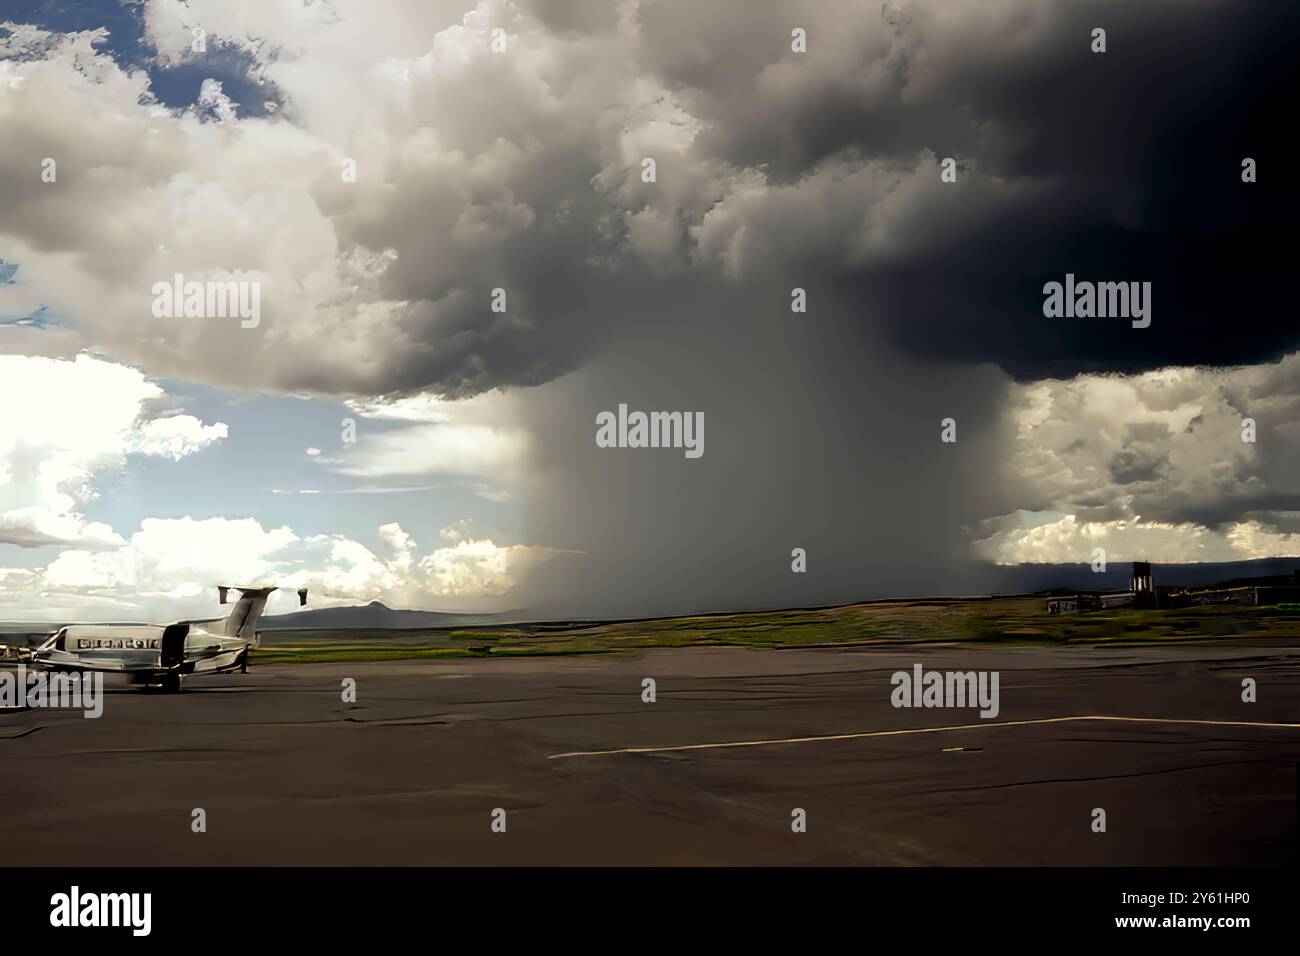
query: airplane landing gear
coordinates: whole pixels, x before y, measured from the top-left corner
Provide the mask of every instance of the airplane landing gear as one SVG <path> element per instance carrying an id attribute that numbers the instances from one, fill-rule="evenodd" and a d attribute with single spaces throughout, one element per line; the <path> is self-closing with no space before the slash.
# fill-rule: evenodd
<path id="1" fill-rule="evenodd" d="M 169 673 L 164 676 L 162 680 L 162 689 L 168 693 L 177 693 L 181 692 L 182 686 L 182 676 L 178 673 Z"/>

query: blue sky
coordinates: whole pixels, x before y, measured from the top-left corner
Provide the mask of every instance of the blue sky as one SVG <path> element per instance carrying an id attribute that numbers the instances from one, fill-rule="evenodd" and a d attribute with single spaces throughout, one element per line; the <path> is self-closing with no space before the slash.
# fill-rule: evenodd
<path id="1" fill-rule="evenodd" d="M 238 104 L 238 116 L 265 116 L 270 102 L 273 110 L 283 105 L 280 92 L 261 75 L 262 64 L 247 46 L 218 36 L 213 37 L 207 53 L 200 62 L 165 64 L 158 61 L 157 50 L 146 35 L 143 3 L 121 2 L 117 0 L 10 0 L 0 12 L 6 20 L 30 25 L 56 33 L 103 29 L 107 33 L 99 47 L 124 70 L 143 70 L 149 77 L 149 91 L 161 103 L 176 110 L 190 107 L 197 101 L 203 80 L 214 79 L 222 83 L 225 93 Z"/>
<path id="2" fill-rule="evenodd" d="M 118 527 L 135 527 L 143 517 L 214 517 L 238 513 L 258 519 L 264 526 L 287 523 L 302 535 L 339 533 L 377 549 L 376 528 L 400 513 L 404 528 L 418 540 L 437 540 L 440 530 L 470 515 L 487 527 L 514 534 L 512 508 L 484 499 L 463 483 L 446 481 L 433 490 L 420 485 L 405 491 L 398 482 L 385 486 L 337 474 L 321 463 L 321 459 L 342 453 L 341 422 L 359 416 L 342 403 L 326 399 L 243 395 L 192 383 L 161 380 L 170 399 L 203 421 L 222 421 L 230 427 L 230 437 L 197 454 L 174 462 L 131 456 L 119 475 L 107 480 L 100 497 L 87 506 L 86 517 Z M 370 422 L 361 427 L 382 433 L 401 430 L 396 423 Z M 211 494 L 206 509 L 195 507 L 195 488 Z M 307 448 L 320 448 L 321 456 L 308 456 Z M 318 491 L 319 495 L 300 494 L 304 490 Z"/>

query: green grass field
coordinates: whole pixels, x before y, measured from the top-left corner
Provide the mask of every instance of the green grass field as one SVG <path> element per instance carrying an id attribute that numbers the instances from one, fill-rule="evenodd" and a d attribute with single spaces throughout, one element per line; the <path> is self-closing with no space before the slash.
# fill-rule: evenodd
<path id="1" fill-rule="evenodd" d="M 823 609 L 750 612 L 584 625 L 531 625 L 410 631 L 374 630 L 267 632 L 253 659 L 255 663 L 439 659 L 609 653 L 663 647 L 742 647 L 756 649 L 913 642 L 1027 644 L 1070 646 L 1117 646 L 1192 642 L 1241 638 L 1300 638 L 1300 605 L 1205 607 L 1176 610 L 1117 610 L 1048 616 L 1045 599 L 1037 596 L 982 599 L 934 599 L 885 601 Z"/>

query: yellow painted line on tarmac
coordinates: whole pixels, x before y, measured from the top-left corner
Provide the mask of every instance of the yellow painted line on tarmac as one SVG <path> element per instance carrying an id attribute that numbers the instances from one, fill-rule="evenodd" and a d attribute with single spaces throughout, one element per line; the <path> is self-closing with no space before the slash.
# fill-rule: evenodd
<path id="1" fill-rule="evenodd" d="M 1087 721 L 1106 721 L 1157 724 L 1300 730 L 1300 723 L 1281 723 L 1241 721 L 1158 718 L 1102 715 L 1087 715 L 1043 718 L 1012 721 L 969 723 L 957 725 L 797 737 L 645 747 L 634 747 L 595 751 L 582 751 L 551 754 L 549 759 L 655 753 L 793 744 L 936 733 L 976 729 L 985 729 Z"/>

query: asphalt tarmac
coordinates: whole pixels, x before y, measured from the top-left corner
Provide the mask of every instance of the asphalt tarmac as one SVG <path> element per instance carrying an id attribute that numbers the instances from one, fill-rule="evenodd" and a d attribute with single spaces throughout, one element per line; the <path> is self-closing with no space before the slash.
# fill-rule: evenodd
<path id="1" fill-rule="evenodd" d="M 139 690 L 109 677 L 100 720 L 67 711 L 37 710 L 0 715 L 0 795 L 6 815 L 0 846 L 1 865 L 501 865 L 773 865 L 1274 865 L 1296 863 L 1296 785 L 1300 746 L 1300 646 L 1225 645 L 1133 650 L 913 647 L 760 651 L 705 649 L 648 652 L 637 656 L 271 666 L 191 681 L 179 696 Z M 918 663 L 928 670 L 998 670 L 1001 712 L 992 720 L 969 708 L 894 708 L 890 675 Z M 1242 702 L 1242 679 L 1257 681 L 1257 703 Z M 344 679 L 356 680 L 356 703 L 341 701 Z M 644 677 L 656 680 L 656 702 L 642 701 Z M 204 810 L 207 832 L 194 832 L 194 810 Z M 791 829 L 796 809 L 804 811 L 806 833 Z M 1097 808 L 1105 811 L 1106 832 L 1093 832 Z M 504 811 L 505 833 L 492 829 L 497 809 Z"/>

